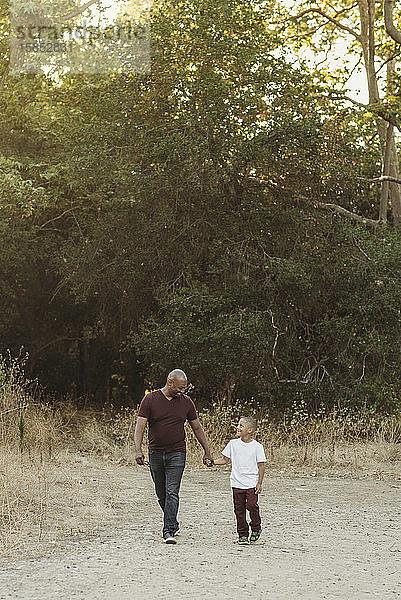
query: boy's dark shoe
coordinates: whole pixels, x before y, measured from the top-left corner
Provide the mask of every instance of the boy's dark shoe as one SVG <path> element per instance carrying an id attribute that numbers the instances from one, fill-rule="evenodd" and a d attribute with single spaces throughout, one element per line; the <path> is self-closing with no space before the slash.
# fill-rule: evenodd
<path id="1" fill-rule="evenodd" d="M 180 530 L 178 526 L 177 529 L 173 532 L 173 536 L 176 536 L 180 534 Z"/>
<path id="2" fill-rule="evenodd" d="M 247 545 L 249 544 L 248 537 L 246 536 L 239 536 L 238 543 L 238 544 L 243 545 Z"/>
<path id="3" fill-rule="evenodd" d="M 259 531 L 252 531 L 251 534 L 249 542 L 255 542 L 259 540 L 262 530 L 261 528 Z"/>
<path id="4" fill-rule="evenodd" d="M 169 534 L 165 534 L 163 539 L 166 544 L 175 544 L 177 543 L 176 540 L 173 535 Z"/>

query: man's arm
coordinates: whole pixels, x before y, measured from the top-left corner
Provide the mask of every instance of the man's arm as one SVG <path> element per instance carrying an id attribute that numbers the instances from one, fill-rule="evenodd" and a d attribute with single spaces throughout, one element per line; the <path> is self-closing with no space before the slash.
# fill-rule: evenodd
<path id="1" fill-rule="evenodd" d="M 265 462 L 258 462 L 257 465 L 258 466 L 259 476 L 257 484 L 255 488 L 255 492 L 258 494 L 261 492 L 263 479 L 265 472 Z"/>
<path id="2" fill-rule="evenodd" d="M 134 436 L 134 441 L 136 453 L 136 460 L 137 464 L 142 465 L 144 464 L 144 456 L 142 450 L 142 445 L 143 437 L 145 429 L 147 422 L 147 418 L 138 416 L 135 429 Z"/>
<path id="3" fill-rule="evenodd" d="M 200 422 L 198 418 L 194 420 L 190 420 L 189 423 L 196 437 L 203 448 L 204 452 L 203 463 L 208 466 L 213 466 L 213 461 L 208 443 L 206 437 L 205 433 Z"/>

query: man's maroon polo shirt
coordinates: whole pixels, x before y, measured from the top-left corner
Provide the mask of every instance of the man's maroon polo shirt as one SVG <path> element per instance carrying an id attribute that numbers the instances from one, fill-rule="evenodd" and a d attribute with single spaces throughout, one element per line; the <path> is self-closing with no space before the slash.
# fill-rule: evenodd
<path id="1" fill-rule="evenodd" d="M 155 390 L 145 395 L 141 402 L 139 409 L 138 416 L 147 418 L 149 429 L 148 433 L 149 443 L 149 450 L 161 450 L 166 452 L 179 451 L 186 451 L 185 435 L 184 426 L 186 420 L 192 421 L 198 418 L 195 406 L 190 397 L 182 393 L 176 398 L 170 400 L 165 396 L 161 390 Z"/>

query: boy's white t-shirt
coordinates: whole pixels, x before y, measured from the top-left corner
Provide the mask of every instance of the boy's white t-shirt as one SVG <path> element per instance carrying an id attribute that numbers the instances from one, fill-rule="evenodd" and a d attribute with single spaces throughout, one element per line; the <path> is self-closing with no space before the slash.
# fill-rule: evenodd
<path id="1" fill-rule="evenodd" d="M 239 438 L 230 441 L 222 451 L 223 455 L 231 459 L 232 467 L 230 478 L 231 487 L 245 489 L 254 488 L 258 481 L 259 475 L 257 462 L 266 462 L 266 456 L 262 444 L 253 439 L 249 442 L 244 442 Z"/>

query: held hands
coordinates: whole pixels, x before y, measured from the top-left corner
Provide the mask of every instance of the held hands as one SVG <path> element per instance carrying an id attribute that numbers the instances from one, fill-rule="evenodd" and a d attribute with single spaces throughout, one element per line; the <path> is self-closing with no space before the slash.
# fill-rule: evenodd
<path id="1" fill-rule="evenodd" d="M 262 489 L 262 485 L 261 483 L 257 483 L 257 485 L 255 487 L 255 493 L 257 494 L 261 493 Z"/>
<path id="2" fill-rule="evenodd" d="M 214 464 L 214 462 L 211 456 L 205 454 L 203 458 L 203 464 L 208 467 L 212 467 Z"/>

